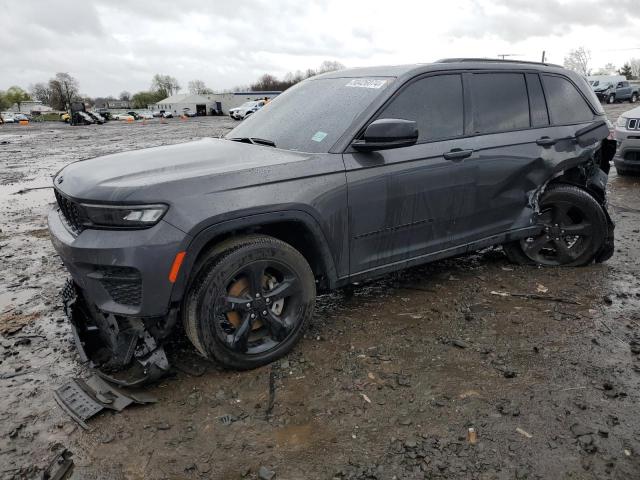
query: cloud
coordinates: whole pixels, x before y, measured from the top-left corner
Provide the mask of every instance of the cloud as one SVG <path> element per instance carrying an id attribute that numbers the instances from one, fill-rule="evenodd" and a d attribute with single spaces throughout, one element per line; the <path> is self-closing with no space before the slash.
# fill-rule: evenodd
<path id="1" fill-rule="evenodd" d="M 580 45 L 597 49 L 614 48 L 625 38 L 625 47 L 637 36 L 634 30 L 640 19 L 635 0 L 459 0 L 452 2 L 437 0 L 399 0 L 391 3 L 385 0 L 189 0 L 62 0 L 52 1 L 22 0 L 15 2 L 0 0 L 4 21 L 0 33 L 1 90 L 17 83 L 25 88 L 31 84 L 47 80 L 60 71 L 68 72 L 79 80 L 81 91 L 93 96 L 116 95 L 124 89 L 133 92 L 148 88 L 153 74 L 159 73 L 175 75 L 184 87 L 192 79 L 203 79 L 211 88 L 220 89 L 249 84 L 265 71 L 281 77 L 288 71 L 317 67 L 323 60 L 337 60 L 349 66 L 421 62 L 454 56 L 492 56 L 511 47 L 528 56 L 522 58 L 537 59 L 543 44 L 562 60 L 563 52 Z M 609 57 L 601 64 L 616 60 Z"/>
<path id="2" fill-rule="evenodd" d="M 637 0 L 496 0 L 490 2 L 479 0 L 474 0 L 468 17 L 451 30 L 452 35 L 461 37 L 482 38 L 493 37 L 508 41 L 520 41 L 533 37 L 561 36 L 581 27 L 622 28 L 633 25 L 637 25 L 640 20 L 640 13 Z"/>

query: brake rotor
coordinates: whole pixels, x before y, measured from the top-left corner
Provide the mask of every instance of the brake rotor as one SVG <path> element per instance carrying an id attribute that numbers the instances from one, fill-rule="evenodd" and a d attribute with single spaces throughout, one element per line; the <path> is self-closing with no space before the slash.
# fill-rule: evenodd
<path id="1" fill-rule="evenodd" d="M 232 283 L 228 291 L 229 296 L 242 298 L 249 290 L 249 283 L 247 278 L 242 277 Z M 236 328 L 240 327 L 241 319 L 240 314 L 235 311 L 231 311 L 226 314 L 228 322 Z M 263 286 L 267 286 L 271 291 L 277 284 L 276 279 L 270 275 L 265 275 L 263 278 Z M 272 304 L 271 309 L 274 314 L 279 315 L 281 314 L 284 306 L 284 299 L 280 299 Z M 262 321 L 258 318 L 254 323 L 252 327 L 252 331 L 257 330 L 263 326 Z"/>

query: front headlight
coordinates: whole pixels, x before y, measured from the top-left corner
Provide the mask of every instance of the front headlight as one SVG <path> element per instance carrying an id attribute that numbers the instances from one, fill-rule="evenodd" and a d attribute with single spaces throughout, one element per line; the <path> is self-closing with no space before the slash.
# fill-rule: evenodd
<path id="1" fill-rule="evenodd" d="M 83 204 L 82 207 L 88 221 L 86 227 L 125 228 L 146 228 L 157 224 L 169 208 L 165 205 L 160 204 L 154 205 L 135 205 L 131 206 L 109 205 L 93 205 Z"/>
<path id="2" fill-rule="evenodd" d="M 622 116 L 619 116 L 616 123 L 617 126 L 623 128 L 626 126 L 627 118 Z"/>

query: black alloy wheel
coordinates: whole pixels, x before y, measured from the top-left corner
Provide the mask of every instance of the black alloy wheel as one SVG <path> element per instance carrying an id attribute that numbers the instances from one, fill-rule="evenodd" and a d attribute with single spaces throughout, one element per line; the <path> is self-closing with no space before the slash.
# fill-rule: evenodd
<path id="1" fill-rule="evenodd" d="M 183 319 L 187 335 L 201 354 L 231 368 L 243 369 L 256 368 L 287 354 L 302 336 L 312 316 L 315 303 L 315 278 L 305 258 L 290 245 L 275 238 L 262 235 L 252 235 L 224 241 L 207 252 L 195 268 L 196 274 L 185 298 L 183 308 Z"/>
<path id="2" fill-rule="evenodd" d="M 558 184 L 551 187 L 544 194 L 540 202 L 540 212 L 537 218 L 540 233 L 503 246 L 510 260 L 522 264 L 537 264 L 547 266 L 581 266 L 592 262 L 602 248 L 608 233 L 608 223 L 604 211 L 597 201 L 586 191 L 575 186 Z"/>

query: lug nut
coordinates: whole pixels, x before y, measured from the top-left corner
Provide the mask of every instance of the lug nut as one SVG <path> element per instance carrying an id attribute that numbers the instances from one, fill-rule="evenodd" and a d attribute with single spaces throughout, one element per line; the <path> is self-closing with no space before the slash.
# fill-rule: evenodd
<path id="1" fill-rule="evenodd" d="M 256 315 L 252 313 L 250 316 L 253 320 L 256 316 Z"/>
<path id="2" fill-rule="evenodd" d="M 262 313 L 263 316 L 266 316 L 267 314 L 267 310 L 264 310 Z"/>
<path id="3" fill-rule="evenodd" d="M 270 302 L 270 298 L 266 298 L 266 303 L 269 304 Z"/>
<path id="4" fill-rule="evenodd" d="M 248 308 L 250 308 L 251 304 L 252 303 L 247 303 L 246 306 Z"/>
<path id="5" fill-rule="evenodd" d="M 256 298 L 260 298 L 261 297 L 260 293 L 256 293 Z"/>

